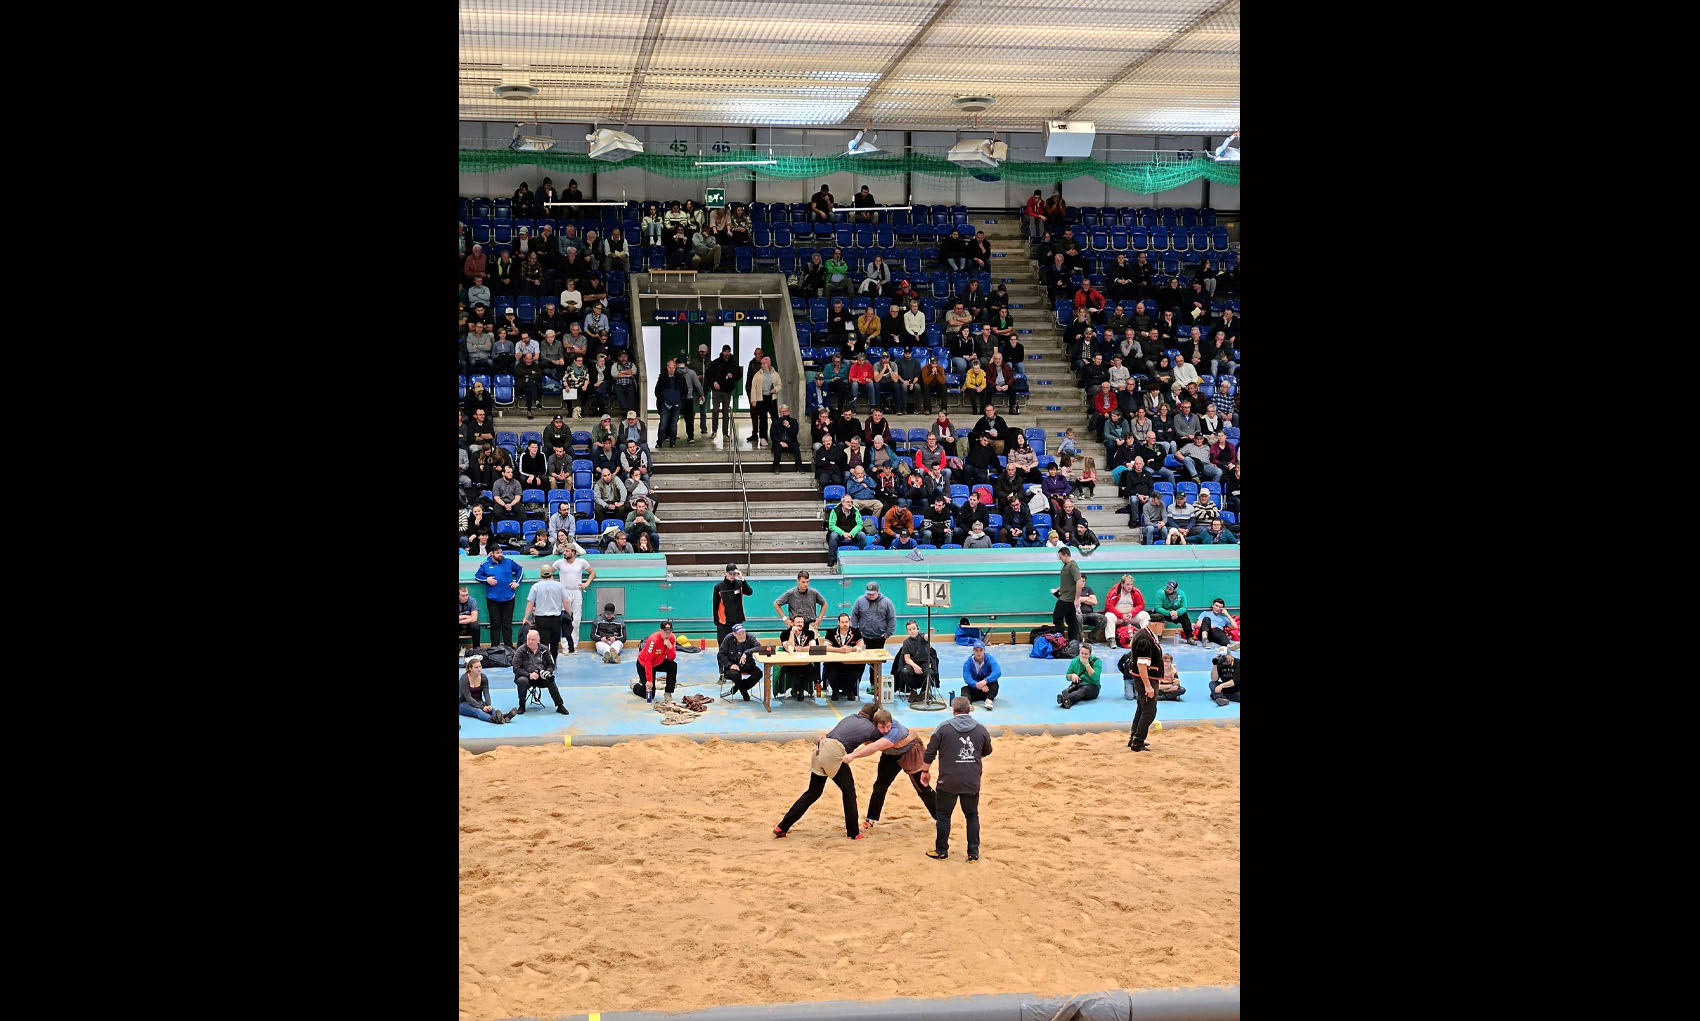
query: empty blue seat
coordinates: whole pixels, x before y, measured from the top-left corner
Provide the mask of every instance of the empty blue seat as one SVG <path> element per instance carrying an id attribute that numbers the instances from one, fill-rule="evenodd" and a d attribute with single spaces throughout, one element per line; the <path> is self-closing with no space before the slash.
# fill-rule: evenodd
<path id="1" fill-rule="evenodd" d="M 954 543 L 947 543 L 937 548 L 942 550 L 957 549 L 964 549 L 962 545 Z"/>
<path id="2" fill-rule="evenodd" d="M 541 503 L 545 502 L 545 491 L 540 489 L 523 489 L 521 498 L 522 502 L 534 502 Z"/>
<path id="3" fill-rule="evenodd" d="M 522 533 L 521 525 L 519 521 L 511 519 L 497 521 L 494 530 L 495 535 L 513 534 L 518 535 Z"/>
<path id="4" fill-rule="evenodd" d="M 999 542 L 1000 543 L 994 543 L 991 548 L 995 549 L 1002 548 L 1012 548 L 1011 544 Z"/>
<path id="5" fill-rule="evenodd" d="M 574 532 L 578 536 L 589 536 L 593 537 L 599 534 L 598 523 L 592 518 L 583 518 L 575 522 Z"/>
<path id="6" fill-rule="evenodd" d="M 583 518 L 593 519 L 595 514 L 594 502 L 589 500 L 574 501 L 572 505 L 573 514 L 578 518 L 585 519 Z"/>
<path id="7" fill-rule="evenodd" d="M 575 470 L 574 475 L 574 484 L 575 488 L 590 488 L 592 484 L 592 473 L 588 470 Z"/>
<path id="8" fill-rule="evenodd" d="M 827 485 L 823 491 L 823 498 L 827 501 L 837 503 L 845 494 L 845 488 L 840 485 Z"/>
<path id="9" fill-rule="evenodd" d="M 534 535 L 539 531 L 546 529 L 547 525 L 546 521 L 538 519 L 532 519 L 524 522 L 522 530 L 523 537 L 528 543 L 532 541 Z"/>
<path id="10" fill-rule="evenodd" d="M 969 490 L 968 486 L 964 484 L 952 484 L 950 488 L 950 499 L 957 506 L 963 506 L 967 501 Z"/>

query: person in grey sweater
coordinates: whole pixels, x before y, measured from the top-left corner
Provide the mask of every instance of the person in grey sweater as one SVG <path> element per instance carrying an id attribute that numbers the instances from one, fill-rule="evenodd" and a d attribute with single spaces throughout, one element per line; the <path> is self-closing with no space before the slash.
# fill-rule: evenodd
<path id="1" fill-rule="evenodd" d="M 1220 479 L 1222 472 L 1221 468 L 1212 463 L 1209 447 L 1205 444 L 1202 433 L 1193 436 L 1176 451 L 1176 457 L 1181 460 L 1184 469 L 1189 479 L 1197 479 L 1201 474 L 1207 481 L 1216 481 Z"/>
<path id="2" fill-rule="evenodd" d="M 962 543 L 963 548 L 968 549 L 982 548 L 989 549 L 993 545 L 992 536 L 984 531 L 983 524 L 979 521 L 975 521 Z"/>
<path id="3" fill-rule="evenodd" d="M 969 862 L 978 861 L 980 846 L 980 833 L 978 808 L 983 759 L 993 751 L 989 732 L 971 717 L 971 702 L 966 697 L 958 696 L 952 700 L 952 716 L 934 731 L 924 754 L 924 761 L 929 764 L 939 758 L 939 778 L 935 795 L 937 807 L 935 848 L 926 855 L 939 861 L 948 858 L 950 826 L 956 804 L 960 799 L 965 817 Z M 922 784 L 928 783 L 928 772 L 922 772 Z"/>
<path id="4" fill-rule="evenodd" d="M 615 476 L 608 469 L 604 469 L 601 477 L 592 487 L 593 500 L 596 508 L 603 518 L 623 516 L 627 509 L 627 490 L 622 480 Z"/>
<path id="5" fill-rule="evenodd" d="M 1139 518 L 1139 526 L 1142 532 L 1142 539 L 1145 545 L 1155 545 L 1164 534 L 1167 509 L 1160 496 L 1153 494 L 1148 497 L 1136 497 L 1135 500 L 1142 500 Z"/>
<path id="6" fill-rule="evenodd" d="M 687 443 L 694 442 L 697 425 L 695 414 L 700 402 L 704 401 L 705 393 L 700 377 L 694 369 L 681 360 L 678 364 L 678 374 L 683 380 L 682 406 L 680 414 L 687 431 Z"/>
<path id="7" fill-rule="evenodd" d="M 878 583 L 869 581 L 866 586 L 866 598 L 856 601 L 853 605 L 850 623 L 861 635 L 868 650 L 883 650 L 886 639 L 894 632 L 896 616 L 894 602 L 880 593 Z"/>
<path id="8" fill-rule="evenodd" d="M 513 475 L 513 465 L 505 465 L 502 470 L 502 477 L 496 480 L 492 486 L 492 492 L 497 506 L 496 515 L 499 520 L 518 519 L 520 515 L 517 509 L 519 501 L 523 493 L 523 486 Z"/>

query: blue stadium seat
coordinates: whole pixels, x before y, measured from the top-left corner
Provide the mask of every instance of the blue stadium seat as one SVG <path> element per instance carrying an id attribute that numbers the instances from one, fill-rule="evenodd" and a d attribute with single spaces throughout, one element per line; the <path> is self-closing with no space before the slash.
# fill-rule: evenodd
<path id="1" fill-rule="evenodd" d="M 523 522 L 522 533 L 524 538 L 527 543 L 533 542 L 533 536 L 539 531 L 547 529 L 547 522 L 539 519 L 531 519 Z"/>
<path id="2" fill-rule="evenodd" d="M 594 502 L 589 500 L 582 501 L 574 501 L 572 505 L 573 512 L 576 518 L 583 519 L 594 519 L 595 511 Z"/>
<path id="3" fill-rule="evenodd" d="M 569 489 L 548 489 L 546 496 L 547 502 L 552 510 L 558 503 L 565 502 L 569 503 L 573 502 L 573 491 Z"/>
<path id="4" fill-rule="evenodd" d="M 960 507 L 966 504 L 969 493 L 969 489 L 967 485 L 963 484 L 952 484 L 950 488 L 950 499 L 956 506 Z"/>
<path id="5" fill-rule="evenodd" d="M 498 535 L 511 534 L 518 535 L 522 533 L 521 522 L 511 519 L 497 521 L 492 534 Z"/>
<path id="6" fill-rule="evenodd" d="M 1002 548 L 1012 548 L 1010 543 L 1004 543 L 998 542 L 1000 543 L 994 543 L 991 548 L 995 549 Z"/>
<path id="7" fill-rule="evenodd" d="M 962 545 L 954 543 L 947 543 L 937 548 L 942 550 L 957 549 L 964 549 Z"/>
<path id="8" fill-rule="evenodd" d="M 845 488 L 840 485 L 827 485 L 823 491 L 823 497 L 826 501 L 835 503 L 839 501 L 845 493 Z"/>
<path id="9" fill-rule="evenodd" d="M 589 488 L 592 484 L 592 473 L 588 470 L 579 471 L 575 470 L 574 475 L 574 484 L 575 488 Z"/>
<path id="10" fill-rule="evenodd" d="M 545 502 L 545 491 L 540 489 L 523 489 L 521 499 L 522 502 L 536 502 L 541 503 Z"/>

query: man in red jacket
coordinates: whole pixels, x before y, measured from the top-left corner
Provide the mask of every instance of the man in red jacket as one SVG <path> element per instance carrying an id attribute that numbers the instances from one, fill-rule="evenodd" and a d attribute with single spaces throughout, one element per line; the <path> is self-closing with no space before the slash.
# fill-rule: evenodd
<path id="1" fill-rule="evenodd" d="M 658 631 L 652 634 L 641 643 L 637 661 L 640 679 L 632 685 L 633 693 L 651 703 L 655 701 L 656 672 L 666 675 L 665 701 L 670 702 L 676 685 L 677 671 L 675 640 L 671 621 L 663 621 Z"/>
<path id="2" fill-rule="evenodd" d="M 1132 574 L 1126 574 L 1109 590 L 1104 604 L 1105 628 L 1106 638 L 1110 644 L 1119 646 L 1117 631 L 1119 627 L 1131 625 L 1135 616 L 1145 609 L 1144 597 L 1137 587 Z"/>
<path id="3" fill-rule="evenodd" d="M 1093 413 L 1089 420 L 1089 425 L 1100 442 L 1104 442 L 1104 426 L 1112 411 L 1119 407 L 1119 396 L 1112 390 L 1111 383 L 1106 379 L 1100 383 L 1099 391 L 1094 396 L 1092 402 Z"/>
<path id="4" fill-rule="evenodd" d="M 1087 278 L 1082 283 L 1081 287 L 1074 294 L 1074 306 L 1077 310 L 1084 307 L 1090 310 L 1094 322 L 1102 322 L 1106 299 Z"/>

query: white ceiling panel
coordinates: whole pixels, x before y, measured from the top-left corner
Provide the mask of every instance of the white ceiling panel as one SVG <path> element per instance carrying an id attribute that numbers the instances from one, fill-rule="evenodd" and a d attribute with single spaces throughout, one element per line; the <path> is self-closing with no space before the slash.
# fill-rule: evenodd
<path id="1" fill-rule="evenodd" d="M 958 94 L 987 94 L 998 100 L 979 125 L 1004 131 L 1035 130 L 1051 118 L 1093 120 L 1100 131 L 1222 133 L 1238 126 L 1239 4 L 1237 0 L 826 0 L 460 0 L 459 115 L 462 120 L 602 120 L 638 124 L 709 123 L 767 125 L 969 129 L 975 121 L 949 103 Z M 519 103 L 498 100 L 489 90 L 506 80 L 538 86 L 539 96 Z"/>

